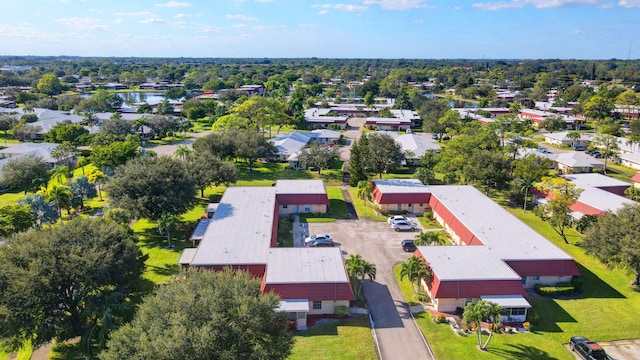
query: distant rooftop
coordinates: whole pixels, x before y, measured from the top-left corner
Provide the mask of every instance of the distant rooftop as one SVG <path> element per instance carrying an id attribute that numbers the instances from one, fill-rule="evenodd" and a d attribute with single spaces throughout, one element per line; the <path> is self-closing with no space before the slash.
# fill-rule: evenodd
<path id="1" fill-rule="evenodd" d="M 270 248 L 268 255 L 267 270 L 264 284 L 318 283 L 348 283 L 349 279 L 344 266 L 340 248 L 315 248 L 298 247 L 294 248 Z"/>

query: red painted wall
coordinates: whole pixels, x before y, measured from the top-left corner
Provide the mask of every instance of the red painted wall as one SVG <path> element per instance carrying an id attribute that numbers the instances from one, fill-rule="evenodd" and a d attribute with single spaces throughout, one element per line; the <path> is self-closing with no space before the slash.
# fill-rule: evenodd
<path id="1" fill-rule="evenodd" d="M 279 205 L 301 205 L 322 204 L 329 205 L 329 200 L 326 194 L 277 194 L 276 198 Z"/>
<path id="2" fill-rule="evenodd" d="M 351 301 L 355 299 L 350 283 L 308 283 L 304 284 L 261 284 L 261 292 L 268 292 L 273 291 L 278 294 L 284 299 L 308 299 L 309 301 L 336 300 L 347 300 Z"/>
<path id="3" fill-rule="evenodd" d="M 577 266 L 573 260 L 507 260 L 506 263 L 517 273 L 522 277 L 527 276 L 576 276 L 580 275 Z"/>

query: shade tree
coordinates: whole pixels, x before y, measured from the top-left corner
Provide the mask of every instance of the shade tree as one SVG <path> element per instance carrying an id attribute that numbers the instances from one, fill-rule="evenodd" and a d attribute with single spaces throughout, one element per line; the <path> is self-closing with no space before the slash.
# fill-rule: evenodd
<path id="1" fill-rule="evenodd" d="M 565 243 L 569 244 L 564 230 L 572 224 L 571 207 L 577 200 L 583 190 L 577 188 L 575 184 L 560 177 L 543 177 L 541 182 L 535 184 L 536 189 L 547 195 L 547 200 L 546 204 L 540 205 L 536 208 L 538 215 L 550 225 L 557 234 L 561 236 Z"/>
<path id="2" fill-rule="evenodd" d="M 340 158 L 340 153 L 337 147 L 318 144 L 314 142 L 308 145 L 299 152 L 298 156 L 298 160 L 301 166 L 309 168 L 316 168 L 319 176 L 322 169 L 327 169 L 334 165 L 336 161 Z"/>
<path id="3" fill-rule="evenodd" d="M 46 182 L 50 178 L 49 169 L 49 164 L 36 155 L 28 155 L 27 156 L 11 159 L 9 159 L 3 167 L 0 173 L 0 183 L 9 188 L 15 188 L 24 191 L 25 196 L 28 191 L 38 189 L 42 182 Z M 34 184 L 34 179 L 42 180 Z"/>

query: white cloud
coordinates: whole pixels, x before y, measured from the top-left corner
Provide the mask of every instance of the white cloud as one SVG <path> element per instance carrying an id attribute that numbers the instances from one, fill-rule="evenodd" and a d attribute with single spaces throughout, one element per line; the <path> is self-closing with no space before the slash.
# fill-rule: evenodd
<path id="1" fill-rule="evenodd" d="M 187 18 L 192 17 L 188 14 L 180 13 L 173 16 L 178 19 Z"/>
<path id="2" fill-rule="evenodd" d="M 231 26 L 234 28 L 246 28 L 250 27 L 246 24 L 236 24 Z"/>
<path id="3" fill-rule="evenodd" d="M 171 1 L 169 1 L 165 3 L 156 3 L 155 6 L 166 7 L 189 7 L 190 5 L 189 3 L 185 2 Z"/>
<path id="4" fill-rule="evenodd" d="M 342 11 L 351 12 L 362 12 L 368 10 L 367 6 L 354 5 L 348 4 L 337 4 L 333 6 L 334 9 Z"/>
<path id="5" fill-rule="evenodd" d="M 322 10 L 317 13 L 320 15 L 326 15 L 328 12 L 328 10 Z"/>
<path id="6" fill-rule="evenodd" d="M 155 16 L 155 14 L 151 12 L 143 11 L 139 12 L 117 12 L 116 15 L 120 16 L 124 16 L 143 17 L 151 17 Z"/>
<path id="7" fill-rule="evenodd" d="M 498 10 L 518 8 L 522 8 L 528 6 L 532 6 L 536 8 L 548 8 L 571 7 L 579 6 L 598 5 L 602 3 L 602 0 L 514 0 L 510 1 L 506 1 L 483 3 L 476 3 L 471 6 L 481 10 Z M 625 0 L 628 1 L 639 1 L 637 0 Z"/>
<path id="8" fill-rule="evenodd" d="M 298 27 L 301 28 L 315 28 L 319 26 L 316 24 L 310 23 L 308 24 L 299 24 Z"/>
<path id="9" fill-rule="evenodd" d="M 205 26 L 199 30 L 200 32 L 209 33 L 211 32 L 218 33 L 222 31 L 222 29 L 218 27 L 209 26 Z"/>
<path id="10" fill-rule="evenodd" d="M 144 19 L 139 21 L 139 23 L 145 24 L 162 23 L 166 23 L 166 21 L 161 18 L 155 17 L 149 17 L 151 18 Z"/>
<path id="11" fill-rule="evenodd" d="M 619 6 L 627 8 L 633 8 L 640 7 L 640 0 L 620 0 L 619 2 Z"/>
<path id="12" fill-rule="evenodd" d="M 224 16 L 226 17 L 224 18 L 229 19 L 244 21 L 253 21 L 257 20 L 257 18 L 239 14 L 228 14 Z"/>
<path id="13" fill-rule="evenodd" d="M 364 0 L 362 4 L 369 5 L 379 5 L 382 9 L 399 10 L 404 10 L 428 7 L 427 0 Z"/>
<path id="14" fill-rule="evenodd" d="M 69 18 L 60 18 L 55 20 L 67 26 L 77 30 L 88 31 L 104 31 L 108 29 L 108 26 L 101 24 L 102 20 L 93 18 L 73 17 Z"/>
<path id="15" fill-rule="evenodd" d="M 124 23 L 125 21 L 124 19 L 118 18 L 116 19 L 114 19 L 113 22 L 119 24 Z"/>
<path id="16" fill-rule="evenodd" d="M 460 6 L 454 6 L 453 9 L 456 10 L 462 10 L 462 7 Z"/>

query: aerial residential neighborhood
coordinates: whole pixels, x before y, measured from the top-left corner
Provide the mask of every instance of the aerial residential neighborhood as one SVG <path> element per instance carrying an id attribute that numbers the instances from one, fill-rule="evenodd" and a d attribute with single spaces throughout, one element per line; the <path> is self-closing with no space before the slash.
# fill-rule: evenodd
<path id="1" fill-rule="evenodd" d="M 0 61 L 0 360 L 151 359 L 361 359 L 365 360 L 462 359 L 640 359 L 640 65 L 636 45 L 640 4 L 636 1 L 518 1 L 456 3 L 440 0 L 355 0 L 312 3 L 289 0 L 152 1 L 116 2 L 34 0 L 4 3 Z"/>

